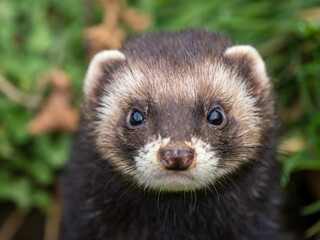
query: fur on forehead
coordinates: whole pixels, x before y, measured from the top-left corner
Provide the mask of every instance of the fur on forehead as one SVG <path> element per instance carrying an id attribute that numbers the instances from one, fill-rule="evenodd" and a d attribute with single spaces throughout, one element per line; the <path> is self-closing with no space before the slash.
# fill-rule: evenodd
<path id="1" fill-rule="evenodd" d="M 177 103 L 182 102 L 189 102 L 193 104 L 201 98 L 204 101 L 209 101 L 217 98 L 221 101 L 232 104 L 241 103 L 242 100 L 246 99 L 248 100 L 252 98 L 248 89 L 245 79 L 236 71 L 230 68 L 220 60 L 214 61 L 207 59 L 193 67 L 173 68 L 168 63 L 164 63 L 160 61 L 158 65 L 151 65 L 147 68 L 145 68 L 146 63 L 133 64 L 128 68 L 124 67 L 118 72 L 114 73 L 112 82 L 104 86 L 105 95 L 110 95 L 110 98 L 118 98 L 124 105 L 127 101 L 138 100 L 146 101 L 151 99 L 154 102 L 163 105 L 170 100 Z"/>
<path id="2" fill-rule="evenodd" d="M 115 65 L 125 59 L 127 75 L 144 75 L 156 83 L 158 79 L 167 83 L 180 76 L 184 77 L 190 73 L 201 76 L 203 72 L 200 65 L 204 64 L 211 65 L 217 64 L 217 62 L 227 62 L 231 63 L 229 67 L 236 69 L 238 75 L 242 75 L 247 80 L 248 90 L 257 97 L 270 94 L 270 86 L 269 79 L 266 72 L 264 63 L 258 52 L 252 46 L 233 46 L 230 40 L 224 38 L 217 34 L 199 30 L 190 30 L 176 33 L 149 34 L 141 38 L 135 39 L 126 43 L 120 51 L 113 50 L 109 51 L 104 51 L 96 55 L 91 63 L 85 80 L 84 91 L 86 98 L 96 100 L 97 91 L 101 91 L 109 81 L 103 81 L 107 79 L 114 81 L 117 77 L 110 74 Z M 146 81 L 139 88 L 142 90 L 153 86 L 146 86 L 150 82 Z M 170 86 L 163 85 L 160 89 L 167 93 Z M 189 90 L 183 87 L 190 95 L 195 91 Z M 183 85 L 187 81 L 178 81 Z M 179 92 L 175 90 L 175 98 Z M 128 76 L 129 81 L 134 76 Z M 138 97 L 138 94 L 130 96 Z M 179 87 L 176 83 L 174 86 Z"/>
<path id="3" fill-rule="evenodd" d="M 149 100 L 161 107 L 173 103 L 177 104 L 176 107 L 187 106 L 188 104 L 192 107 L 197 102 L 201 99 L 202 102 L 208 109 L 213 102 L 217 101 L 232 109 L 232 113 L 241 123 L 246 124 L 252 127 L 256 126 L 259 121 L 258 110 L 256 106 L 256 99 L 252 96 L 248 90 L 246 82 L 234 69 L 230 69 L 223 61 L 216 61 L 206 60 L 199 64 L 193 68 L 185 68 L 178 71 L 173 70 L 166 72 L 159 66 L 154 66 L 147 68 L 142 68 L 140 64 L 131 65 L 129 69 L 123 68 L 122 71 L 114 74 L 114 81 L 104 87 L 105 93 L 100 101 L 101 107 L 99 108 L 100 116 L 104 121 L 115 116 L 121 116 L 122 111 L 136 102 L 142 102 L 147 105 Z M 176 106 L 171 105 L 172 109 Z"/>
<path id="4" fill-rule="evenodd" d="M 255 103 L 261 100 L 261 96 L 266 98 L 269 93 L 269 80 L 266 73 L 263 61 L 255 49 L 248 46 L 231 46 L 231 42 L 218 35 L 202 31 L 185 31 L 175 34 L 168 33 L 160 34 L 152 34 L 125 44 L 121 51 L 108 51 L 103 53 L 100 62 L 100 56 L 91 64 L 85 81 L 84 92 L 89 92 L 93 97 L 96 85 L 101 92 L 99 102 L 100 106 L 99 111 L 105 117 L 110 114 L 120 116 L 124 108 L 134 102 L 145 102 L 150 101 L 161 106 L 171 100 L 183 104 L 193 104 L 200 99 L 209 103 L 217 98 L 233 108 L 237 115 L 244 118 L 249 118 L 256 113 Z M 109 74 L 105 69 L 113 68 L 109 63 L 116 63 L 122 60 L 121 67 Z M 249 62 L 249 71 L 243 70 L 239 64 L 239 58 L 247 68 Z M 103 79 L 110 79 L 110 81 L 94 81 L 99 77 Z M 91 71 L 92 67 L 96 71 Z"/>

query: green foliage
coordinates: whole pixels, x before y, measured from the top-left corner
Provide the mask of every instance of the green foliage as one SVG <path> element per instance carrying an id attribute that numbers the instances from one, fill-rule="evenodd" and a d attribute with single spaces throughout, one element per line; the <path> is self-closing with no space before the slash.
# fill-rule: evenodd
<path id="1" fill-rule="evenodd" d="M 267 1 L 261 0 L 197 0 L 128 0 L 128 4 L 139 9 L 153 17 L 153 24 L 148 31 L 175 30 L 190 28 L 205 28 L 220 32 L 236 40 L 238 44 L 251 44 L 257 47 L 265 58 L 277 92 L 280 112 L 284 119 L 283 128 L 283 139 L 300 138 L 304 146 L 280 159 L 284 167 L 284 186 L 294 171 L 320 170 L 320 20 L 308 12 L 301 13 L 301 10 L 315 8 L 319 0 L 287 0 L 281 1 L 271 0 Z M 66 0 L 30 0 L 22 1 L 0 0 L 0 73 L 10 79 L 15 86 L 28 93 L 34 92 L 36 88 L 35 80 L 39 74 L 53 67 L 61 68 L 71 75 L 76 93 L 76 102 L 78 102 L 86 64 L 82 37 L 86 12 L 82 1 Z M 49 134 L 33 137 L 26 132 L 26 126 L 35 113 L 11 102 L 0 94 L 0 200 L 12 201 L 22 208 L 38 207 L 45 208 L 50 202 L 51 197 L 49 189 L 57 180 L 57 173 L 67 158 L 70 136 L 62 134 Z M 311 235 L 319 234 L 319 222 L 310 231 Z M 101 19 L 101 12 L 94 11 L 93 19 Z M 285 117 L 289 111 L 294 112 L 294 117 Z M 319 212 L 319 207 L 312 212 Z"/>
<path id="2" fill-rule="evenodd" d="M 22 1 L 0 0 L 0 74 L 6 77 L 16 86 L 24 92 L 31 94 L 35 91 L 36 79 L 40 74 L 54 67 L 62 68 L 71 75 L 76 91 L 79 96 L 85 65 L 85 60 L 82 42 L 83 23 L 82 18 L 82 5 L 80 1 L 65 0 L 67 1 L 47 0 L 40 1 L 34 0 Z M 36 112 L 24 108 L 15 104 L 0 94 L 0 160 L 1 164 L 0 173 L 0 201 L 11 201 L 21 208 L 27 209 L 34 206 L 44 209 L 49 206 L 51 199 L 51 193 L 48 189 L 57 181 L 58 171 L 66 160 L 69 147 L 70 137 L 64 134 L 49 134 L 33 137 L 28 134 L 26 128 L 29 121 L 35 116 Z"/>

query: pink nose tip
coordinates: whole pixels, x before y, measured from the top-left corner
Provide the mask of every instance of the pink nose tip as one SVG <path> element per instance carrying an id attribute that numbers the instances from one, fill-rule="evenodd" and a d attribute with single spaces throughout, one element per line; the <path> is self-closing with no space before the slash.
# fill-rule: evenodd
<path id="1" fill-rule="evenodd" d="M 186 149 L 167 149 L 160 151 L 160 161 L 165 168 L 169 170 L 184 170 L 188 169 L 191 165 L 194 159 L 194 153 L 192 150 Z"/>

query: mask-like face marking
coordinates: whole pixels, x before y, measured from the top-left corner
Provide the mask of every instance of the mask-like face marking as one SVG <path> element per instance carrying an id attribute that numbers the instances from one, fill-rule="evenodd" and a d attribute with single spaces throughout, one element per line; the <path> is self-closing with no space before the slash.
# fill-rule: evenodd
<path id="1" fill-rule="evenodd" d="M 267 121 L 273 113 L 273 104 L 265 102 L 270 93 L 270 86 L 265 72 L 261 81 L 253 78 L 265 71 L 262 66 L 263 62 L 252 49 L 247 47 L 241 48 L 234 47 L 226 53 L 226 60 L 216 59 L 203 59 L 195 65 L 185 65 L 172 68 L 163 58 L 153 63 L 152 67 L 146 67 L 146 63 L 127 59 L 118 54 L 119 60 L 123 62 L 112 74 L 112 81 L 103 85 L 103 89 L 92 123 L 92 133 L 96 140 L 97 147 L 102 157 L 119 172 L 143 188 L 161 191 L 189 191 L 210 187 L 220 178 L 237 170 L 242 164 L 255 159 L 259 151 L 263 128 L 268 129 L 272 121 Z M 194 153 L 194 164 L 183 171 L 169 170 L 163 167 L 159 159 L 159 151 L 174 141 L 184 142 Z M 249 55 L 249 61 L 259 65 L 258 71 L 249 71 L 245 74 L 241 74 L 239 69 L 229 63 L 236 56 L 235 62 Z M 91 76 L 87 76 L 87 86 Z"/>
<path id="2" fill-rule="evenodd" d="M 223 169 L 218 170 L 219 157 L 216 154 L 210 144 L 204 142 L 200 139 L 192 138 L 190 142 L 185 142 L 190 148 L 194 149 L 195 153 L 194 165 L 191 169 L 184 171 L 172 171 L 164 169 L 159 161 L 158 156 L 159 150 L 164 147 L 170 142 L 170 138 L 165 138 L 163 139 L 159 136 L 158 138 L 150 142 L 141 148 L 138 153 L 134 158 L 136 169 L 127 173 L 136 179 L 139 185 L 145 188 L 149 188 L 161 191 L 189 191 L 201 188 L 209 187 L 214 183 L 215 179 L 221 176 L 225 170 Z"/>

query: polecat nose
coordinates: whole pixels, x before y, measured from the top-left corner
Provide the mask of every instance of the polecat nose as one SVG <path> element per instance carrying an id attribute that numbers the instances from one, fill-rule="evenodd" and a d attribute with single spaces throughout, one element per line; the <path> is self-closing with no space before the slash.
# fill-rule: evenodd
<path id="1" fill-rule="evenodd" d="M 165 168 L 169 170 L 185 170 L 189 168 L 192 163 L 194 159 L 194 153 L 192 150 L 186 149 L 165 149 L 161 151 L 160 152 L 160 161 Z"/>

